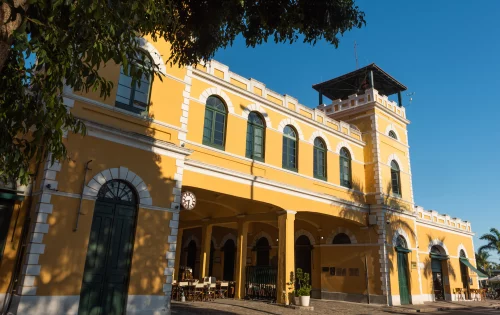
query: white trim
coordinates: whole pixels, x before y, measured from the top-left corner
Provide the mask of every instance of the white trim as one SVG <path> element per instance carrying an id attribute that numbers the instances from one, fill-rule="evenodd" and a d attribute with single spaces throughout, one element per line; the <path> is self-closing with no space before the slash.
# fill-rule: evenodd
<path id="1" fill-rule="evenodd" d="M 236 236 L 232 233 L 227 233 L 222 239 L 220 243 L 219 248 L 223 248 L 225 244 L 228 240 L 233 240 L 233 241 L 236 247 L 237 241 Z"/>
<path id="2" fill-rule="evenodd" d="M 17 310 L 16 314 L 42 314 L 46 315 L 57 314 L 66 314 L 77 315 L 78 311 L 80 296 L 78 295 L 72 295 L 68 296 L 21 296 Z"/>
<path id="3" fill-rule="evenodd" d="M 183 248 L 187 248 L 190 242 L 193 241 L 194 241 L 198 250 L 200 247 L 200 243 L 197 237 L 193 234 L 192 234 L 188 236 L 190 237 L 185 238 L 187 239 L 186 240 L 183 245 Z"/>
<path id="4" fill-rule="evenodd" d="M 406 232 L 402 228 L 398 228 L 394 233 L 394 235 L 392 241 L 393 246 L 396 246 L 397 244 L 397 238 L 400 236 L 402 236 L 405 240 L 407 244 L 408 248 L 412 248 L 410 240 L 410 238 Z M 415 247 L 416 249 L 416 246 Z"/>
<path id="5" fill-rule="evenodd" d="M 272 128 L 271 120 L 270 120 L 269 116 L 264 107 L 265 106 L 262 106 L 258 103 L 252 103 L 243 109 L 241 116 L 243 118 L 247 120 L 250 113 L 250 112 L 255 111 L 260 113 L 261 115 L 265 120 L 266 124 L 265 128 Z"/>
<path id="6" fill-rule="evenodd" d="M 188 140 L 184 141 L 189 144 L 219 153 L 221 154 L 230 156 L 236 158 L 265 167 L 268 167 L 280 171 L 301 177 L 315 182 L 322 185 L 326 185 L 330 186 L 353 193 L 360 195 L 364 195 L 364 193 L 360 191 L 352 189 L 339 185 L 302 174 L 301 173 L 292 171 L 269 164 L 255 160 L 254 160 L 241 156 L 222 150 L 217 149 L 212 147 L 201 144 Z M 359 162 L 353 160 L 353 162 Z"/>
<path id="7" fill-rule="evenodd" d="M 299 139 L 304 141 L 304 136 L 300 127 L 298 123 L 292 118 L 285 118 L 279 123 L 278 128 L 278 132 L 283 133 L 284 129 L 287 125 L 290 125 L 294 127 L 294 128 L 297 132 L 298 133 Z"/>
<path id="8" fill-rule="evenodd" d="M 428 252 L 426 253 L 430 254 L 432 246 L 436 246 L 435 245 L 439 246 L 444 250 L 446 255 L 449 255 L 449 252 L 446 246 L 443 241 L 442 241 L 438 239 L 433 239 L 433 240 L 429 242 L 428 248 Z"/>
<path id="9" fill-rule="evenodd" d="M 221 98 L 224 102 L 226 106 L 229 113 L 235 114 L 234 107 L 231 100 L 227 94 L 219 87 L 210 87 L 203 91 L 198 98 L 199 102 L 205 105 L 207 100 L 209 96 L 214 95 L 215 95 Z"/>
<path id="10" fill-rule="evenodd" d="M 332 244 L 333 240 L 335 237 L 337 235 L 341 233 L 346 234 L 349 238 L 351 242 L 351 244 L 347 244 L 345 245 L 357 244 L 357 240 L 355 235 L 351 231 L 350 229 L 343 227 L 337 227 L 336 229 L 332 230 L 331 234 L 329 236 L 326 240 L 326 244 L 335 245 L 340 245 L 338 244 Z"/>
<path id="11" fill-rule="evenodd" d="M 368 213 L 368 206 L 364 204 L 348 201 L 331 195 L 314 192 L 293 186 L 280 183 L 262 178 L 256 178 L 253 176 L 197 161 L 191 160 L 186 160 L 186 170 L 235 182 L 243 184 L 275 191 L 307 199 L 341 207 L 352 210 L 359 211 L 364 213 Z"/>
<path id="12" fill-rule="evenodd" d="M 303 235 L 307 237 L 312 245 L 316 245 L 316 242 L 314 237 L 311 232 L 308 231 L 304 229 L 300 229 L 295 232 L 295 244 L 299 237 Z"/>
<path id="13" fill-rule="evenodd" d="M 146 50 L 148 52 L 154 63 L 158 68 L 159 72 L 163 75 L 167 74 L 166 73 L 166 68 L 165 63 L 161 55 L 157 49 L 149 42 L 144 38 L 140 37 L 142 38 L 138 38 L 139 43 L 142 49 Z"/>
<path id="14" fill-rule="evenodd" d="M 462 242 L 461 245 L 460 243 L 457 249 L 457 257 L 460 257 L 460 251 L 463 250 L 465 254 L 465 257 L 468 258 L 469 256 L 465 247 Z"/>
<path id="15" fill-rule="evenodd" d="M 339 155 L 340 155 L 340 150 L 344 147 L 348 150 L 351 156 L 351 160 L 355 160 L 355 157 L 354 152 L 350 146 L 349 143 L 345 142 L 346 141 L 342 141 L 338 143 L 336 147 L 335 152 L 336 153 Z"/>
<path id="16" fill-rule="evenodd" d="M 274 246 L 274 244 L 273 240 L 270 235 L 266 232 L 265 231 L 261 231 L 255 235 L 253 239 L 251 247 L 255 247 L 259 239 L 263 237 L 267 239 L 269 243 L 269 246 Z"/>
<path id="17" fill-rule="evenodd" d="M 403 163 L 402 165 L 401 161 L 398 156 L 395 153 L 391 154 L 390 154 L 387 161 L 387 164 L 390 168 L 392 160 L 395 160 L 397 162 L 401 172 L 404 172 Z M 409 175 L 411 175 L 410 173 Z"/>
<path id="18" fill-rule="evenodd" d="M 475 234 L 474 233 L 457 229 L 452 227 L 442 226 L 435 223 L 424 220 L 417 217 L 417 225 L 424 226 L 429 228 L 430 227 L 434 229 L 446 232 L 463 236 L 467 235 L 468 236 L 472 236 Z"/>
<path id="19" fill-rule="evenodd" d="M 323 131 L 315 131 L 311 136 L 309 139 L 309 141 L 314 147 L 314 140 L 318 137 L 320 137 L 325 143 L 328 151 L 331 151 L 331 147 L 328 138 L 321 132 Z"/>
<path id="20" fill-rule="evenodd" d="M 387 126 L 384 134 L 391 138 L 391 139 L 395 140 L 399 142 L 401 142 L 401 138 L 400 138 L 399 134 L 393 124 L 392 123 Z M 389 136 L 389 132 L 392 131 L 396 134 L 397 139 L 395 139 Z"/>

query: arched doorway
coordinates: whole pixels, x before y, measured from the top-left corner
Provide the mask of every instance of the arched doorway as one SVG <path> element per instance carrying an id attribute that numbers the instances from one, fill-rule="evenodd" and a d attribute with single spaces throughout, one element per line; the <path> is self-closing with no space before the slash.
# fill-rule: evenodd
<path id="1" fill-rule="evenodd" d="M 256 262 L 256 266 L 269 266 L 270 264 L 270 247 L 269 242 L 266 237 L 262 237 L 257 241 L 255 251 L 256 249 L 256 255 L 257 257 Z"/>
<path id="2" fill-rule="evenodd" d="M 465 291 L 464 293 L 466 299 L 470 299 L 470 291 L 469 274 L 468 267 L 464 264 L 463 259 L 467 258 L 464 250 L 462 249 L 459 254 L 460 258 L 460 268 L 462 284 L 462 288 L 466 290 Z"/>
<path id="3" fill-rule="evenodd" d="M 431 261 L 431 266 L 433 281 L 433 285 L 435 300 L 445 300 L 444 274 L 443 271 L 443 261 L 447 261 L 448 257 L 445 252 L 440 246 L 435 245 L 431 247 L 430 255 Z"/>
<path id="4" fill-rule="evenodd" d="M 411 303 L 411 297 L 409 285 L 409 278 L 408 257 L 408 253 L 411 252 L 408 248 L 407 243 L 403 236 L 398 236 L 396 242 L 395 248 L 397 255 L 397 263 L 398 277 L 400 296 L 400 305 L 406 305 Z"/>
<path id="5" fill-rule="evenodd" d="M 195 240 L 191 240 L 188 244 L 187 250 L 187 254 L 186 265 L 188 267 L 192 270 L 192 276 L 195 277 L 196 272 L 195 268 L 196 266 L 197 248 Z"/>
<path id="6" fill-rule="evenodd" d="M 80 296 L 79 314 L 83 315 L 92 314 L 124 314 L 126 305 L 129 277 L 134 241 L 137 212 L 137 202 L 136 193 L 129 184 L 121 180 L 111 180 L 104 184 L 99 191 L 94 211 Z"/>
<path id="7" fill-rule="evenodd" d="M 310 276 L 309 278 L 311 283 L 311 276 L 312 278 L 311 269 L 311 259 L 312 247 L 311 243 L 309 239 L 306 235 L 302 235 L 297 238 L 295 245 L 295 267 L 296 271 L 299 267 L 304 273 L 308 273 Z M 298 288 L 298 283 L 296 280 L 296 288 Z"/>
<path id="8" fill-rule="evenodd" d="M 224 253 L 223 270 L 223 280 L 228 281 L 234 281 L 235 259 L 235 257 L 236 247 L 234 242 L 231 238 L 224 243 L 223 249 L 222 249 Z"/>

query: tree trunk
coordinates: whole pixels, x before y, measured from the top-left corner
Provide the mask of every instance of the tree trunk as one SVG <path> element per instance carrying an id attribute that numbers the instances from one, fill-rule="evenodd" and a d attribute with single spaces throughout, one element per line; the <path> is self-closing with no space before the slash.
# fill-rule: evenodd
<path id="1" fill-rule="evenodd" d="M 0 8 L 0 74 L 8 58 L 9 53 L 13 40 L 11 34 L 21 25 L 22 19 L 21 13 L 16 14 L 16 20 L 8 22 L 10 18 L 11 14 L 11 8 L 7 3 L 2 1 Z M 22 7 L 26 11 L 28 7 L 27 0 L 14 0 L 13 2 L 15 8 Z"/>

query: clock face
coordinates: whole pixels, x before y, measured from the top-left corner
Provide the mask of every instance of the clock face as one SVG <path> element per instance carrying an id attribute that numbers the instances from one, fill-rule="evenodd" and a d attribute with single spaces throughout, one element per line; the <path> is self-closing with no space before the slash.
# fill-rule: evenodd
<path id="1" fill-rule="evenodd" d="M 196 199 L 195 195 L 191 192 L 190 191 L 186 191 L 182 193 L 181 198 L 181 203 L 183 208 L 187 210 L 191 210 L 195 207 L 196 203 Z"/>

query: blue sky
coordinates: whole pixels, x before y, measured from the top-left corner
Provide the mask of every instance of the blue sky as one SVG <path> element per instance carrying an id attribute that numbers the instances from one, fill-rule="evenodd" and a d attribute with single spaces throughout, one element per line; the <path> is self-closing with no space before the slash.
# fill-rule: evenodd
<path id="1" fill-rule="evenodd" d="M 229 66 L 230 70 L 243 76 L 257 79 L 276 92 L 297 97 L 302 104 L 313 107 L 317 105 L 317 92 L 312 89 L 311 85 L 354 70 L 356 66 L 352 44 L 357 41 L 360 67 L 374 62 L 408 87 L 408 92 L 415 92 L 411 105 L 406 108 L 408 117 L 411 121 L 409 133 L 414 195 L 417 205 L 472 222 L 476 249 L 483 243 L 478 238 L 492 227 L 500 228 L 500 206 L 497 199 L 500 193 L 498 185 L 499 172 L 500 131 L 497 126 L 500 113 L 500 25 L 497 21 L 500 10 L 500 1 L 483 1 L 476 3 L 465 1 L 439 2 L 438 6 L 435 1 L 377 1 L 363 0 L 356 3 L 366 13 L 367 27 L 344 34 L 338 49 L 322 41 L 315 46 L 298 43 L 291 45 L 269 43 L 253 49 L 246 48 L 243 40 L 236 41 L 233 47 L 217 52 L 215 59 Z"/>

